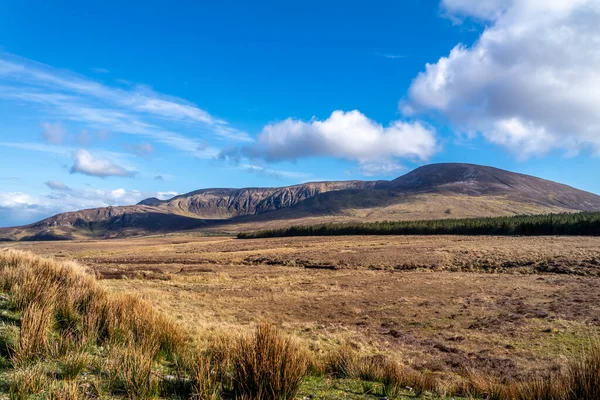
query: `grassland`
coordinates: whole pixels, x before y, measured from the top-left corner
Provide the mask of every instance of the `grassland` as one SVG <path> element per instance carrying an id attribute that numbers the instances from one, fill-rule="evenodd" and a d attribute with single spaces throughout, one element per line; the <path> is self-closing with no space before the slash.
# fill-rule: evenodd
<path id="1" fill-rule="evenodd" d="M 318 359 L 323 360 L 343 347 L 350 348 L 358 359 L 383 356 L 401 364 L 405 370 L 403 380 L 433 376 L 437 387 L 451 388 L 475 380 L 469 374 L 475 371 L 489 382 L 529 381 L 552 371 L 563 371 L 569 360 L 590 346 L 590 338 L 600 334 L 600 237 L 518 237 L 422 236 L 349 236 L 237 240 L 233 238 L 171 235 L 150 238 L 102 241 L 7 243 L 3 246 L 28 250 L 60 260 L 75 260 L 95 275 L 101 287 L 111 293 L 136 295 L 150 302 L 156 310 L 171 317 L 189 337 L 205 338 L 250 330 L 260 321 L 272 321 Z M 304 378 L 297 398 L 311 395 L 315 398 L 380 398 L 384 389 L 381 375 L 367 379 L 369 374 L 354 372 L 345 376 L 329 371 Z M 6 309 L 7 315 L 20 319 L 18 311 Z M 417 394 L 403 389 L 401 396 L 413 396 Z M 170 366 L 166 358 L 160 365 Z"/>

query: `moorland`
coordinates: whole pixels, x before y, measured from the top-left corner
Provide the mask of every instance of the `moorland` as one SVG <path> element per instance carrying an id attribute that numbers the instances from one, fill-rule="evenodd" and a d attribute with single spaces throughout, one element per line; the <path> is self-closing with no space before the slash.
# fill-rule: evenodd
<path id="1" fill-rule="evenodd" d="M 268 323 L 280 328 L 286 337 L 292 337 L 316 359 L 325 360 L 341 351 L 348 351 L 344 363 L 355 357 L 357 365 L 382 356 L 425 378 L 417 392 L 403 381 L 401 394 L 405 396 L 455 394 L 489 397 L 491 383 L 531 382 L 566 370 L 573 359 L 580 359 L 583 350 L 588 352 L 600 330 L 600 237 L 400 236 L 304 237 L 242 240 L 231 237 L 208 237 L 196 234 L 173 234 L 149 237 L 91 241 L 23 242 L 7 243 L 3 246 L 51 257 L 57 262 L 72 261 L 83 267 L 110 296 L 130 295 L 150 303 L 160 315 L 167 316 L 192 338 L 226 337 L 252 331 L 257 324 Z M 324 368 L 304 379 L 298 396 L 321 398 L 379 398 L 385 395 L 378 387 L 381 377 Z M 486 381 L 486 388 L 464 390 L 463 385 Z M 166 366 L 155 365 L 157 375 Z"/>

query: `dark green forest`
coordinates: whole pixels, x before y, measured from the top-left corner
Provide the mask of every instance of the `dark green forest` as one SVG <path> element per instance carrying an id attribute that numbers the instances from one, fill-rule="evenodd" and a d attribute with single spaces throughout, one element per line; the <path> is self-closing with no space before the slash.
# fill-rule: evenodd
<path id="1" fill-rule="evenodd" d="M 237 237 L 241 239 L 300 236 L 370 235 L 511 235 L 520 236 L 553 235 L 578 235 L 593 236 L 600 235 L 600 212 L 581 212 L 575 213 L 537 215 L 524 215 L 505 217 L 495 217 L 460 219 L 425 220 L 417 221 L 386 221 L 367 223 L 345 223 L 325 224 L 310 226 L 293 226 L 288 228 L 239 233 Z"/>

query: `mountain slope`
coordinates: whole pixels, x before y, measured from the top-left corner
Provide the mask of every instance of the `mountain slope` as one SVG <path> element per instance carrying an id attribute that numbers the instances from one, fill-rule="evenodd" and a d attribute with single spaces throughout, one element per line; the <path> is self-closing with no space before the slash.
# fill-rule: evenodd
<path id="1" fill-rule="evenodd" d="M 363 221 L 470 217 L 600 210 L 600 196 L 551 181 L 490 167 L 467 164 L 446 163 L 423 166 L 391 181 L 316 182 L 278 188 L 202 189 L 166 200 L 151 198 L 132 206 L 99 208 L 59 214 L 28 226 L 0 229 L 0 239 L 40 240 L 76 238 L 102 238 L 195 229 L 213 232 L 233 232 L 266 227 L 270 228 L 296 224 L 354 220 Z"/>
<path id="2" fill-rule="evenodd" d="M 406 192 L 419 192 L 450 193 L 477 196 L 504 195 L 512 200 L 525 202 L 532 201 L 545 206 L 553 206 L 582 211 L 598 211 L 600 207 L 600 196 L 562 184 L 528 175 L 516 173 L 492 167 L 469 164 L 449 163 L 442 163 L 423 166 L 384 185 L 397 191 Z"/>

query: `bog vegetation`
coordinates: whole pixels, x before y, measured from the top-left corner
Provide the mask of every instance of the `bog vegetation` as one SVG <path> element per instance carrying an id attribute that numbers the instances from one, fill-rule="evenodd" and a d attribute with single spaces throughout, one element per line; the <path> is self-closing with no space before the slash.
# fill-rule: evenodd
<path id="1" fill-rule="evenodd" d="M 541 235 L 586 235 L 595 236 L 600 235 L 600 212 L 571 213 L 538 215 L 525 215 L 505 217 L 497 217 L 409 221 L 388 221 L 365 223 L 349 223 L 325 224 L 310 226 L 293 226 L 289 228 L 239 233 L 238 239 L 301 236 L 372 235 L 518 235 L 522 236 Z"/>
<path id="2" fill-rule="evenodd" d="M 180 326 L 154 309 L 149 303 L 137 296 L 110 294 L 77 264 L 46 259 L 23 252 L 6 250 L 0 252 L 0 287 L 3 294 L 0 300 L 0 391 L 14 399 L 147 398 L 288 400 L 318 390 L 319 382 L 328 381 L 359 383 L 358 390 L 372 398 L 401 398 L 405 396 L 456 396 L 491 399 L 600 399 L 600 346 L 592 340 L 588 349 L 560 370 L 522 382 L 512 382 L 470 371 L 448 382 L 430 371 L 418 371 L 384 355 L 364 355 L 348 344 L 341 344 L 325 353 L 316 353 L 269 323 L 261 323 L 244 334 L 211 334 L 206 341 L 193 337 Z"/>

